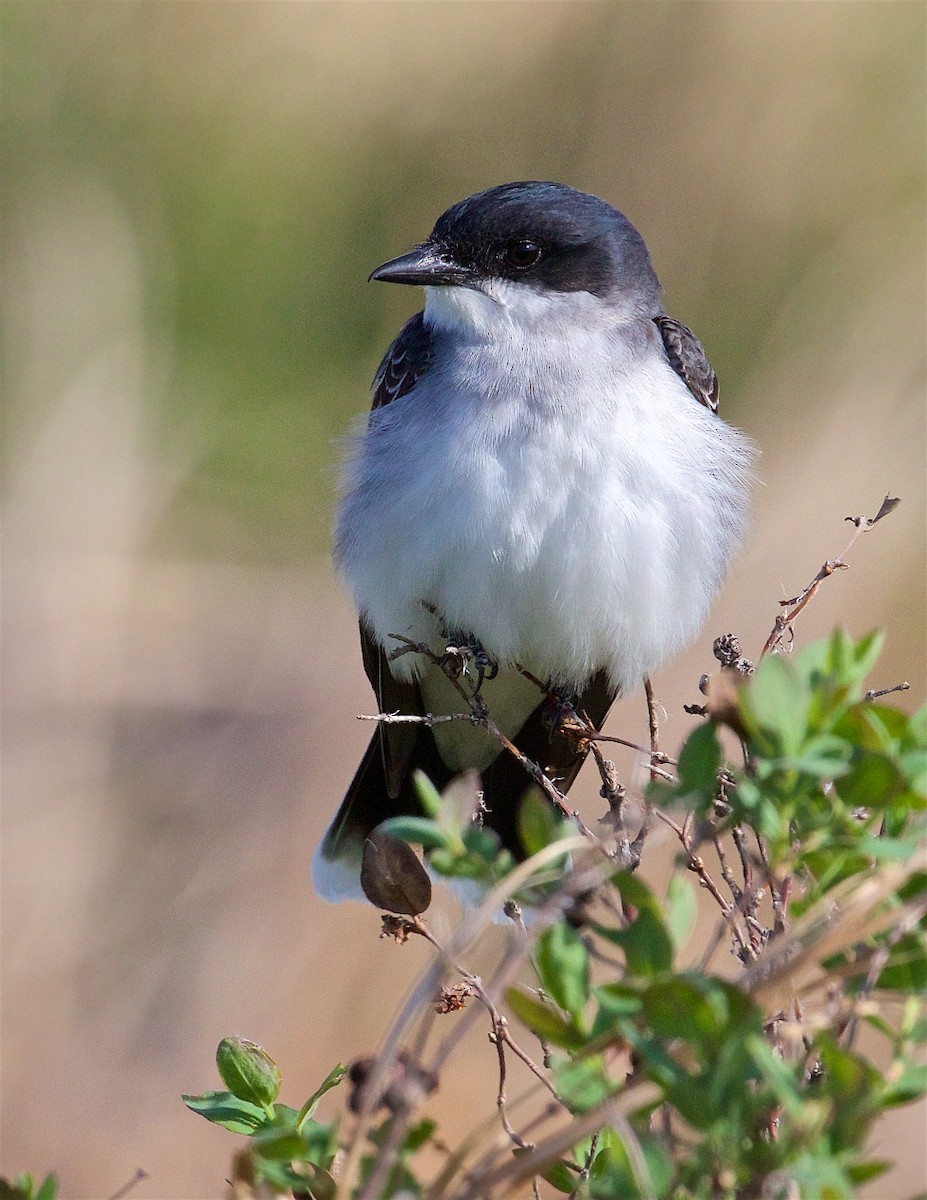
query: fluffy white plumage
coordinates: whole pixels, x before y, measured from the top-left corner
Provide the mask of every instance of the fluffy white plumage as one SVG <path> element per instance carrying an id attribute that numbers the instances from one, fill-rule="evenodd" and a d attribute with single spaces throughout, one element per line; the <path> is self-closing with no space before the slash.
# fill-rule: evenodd
<path id="1" fill-rule="evenodd" d="M 754 447 L 698 402 L 666 359 L 659 332 L 648 315 L 580 291 L 552 295 L 520 283 L 490 280 L 482 288 L 428 287 L 424 321 L 436 331 L 453 330 L 439 358 L 411 392 L 374 411 L 347 458 L 336 536 L 336 558 L 365 621 L 383 645 L 396 633 L 443 650 L 446 629 L 472 634 L 503 664 L 517 663 L 558 687 L 579 688 L 600 667 L 624 691 L 695 637 L 743 536 Z M 422 673 L 422 660 L 410 654 L 392 664 L 399 678 Z"/>

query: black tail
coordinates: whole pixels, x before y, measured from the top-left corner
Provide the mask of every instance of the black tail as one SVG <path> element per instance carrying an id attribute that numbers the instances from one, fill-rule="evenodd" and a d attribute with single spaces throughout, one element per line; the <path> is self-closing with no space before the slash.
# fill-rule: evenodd
<path id="1" fill-rule="evenodd" d="M 440 791 L 453 777 L 439 752 L 431 731 L 422 725 L 381 725 L 376 731 L 338 811 L 325 834 L 313 860 L 313 884 L 321 898 L 334 902 L 347 898 L 361 898 L 359 875 L 364 843 L 374 829 L 390 817 L 423 812 L 413 783 L 413 771 L 422 770 Z M 525 856 L 517 832 L 518 812 L 528 790 L 540 790 L 515 756 L 501 746 L 499 754 L 482 773 L 484 824 L 497 832 L 501 842 L 517 859 Z M 568 791 L 588 753 L 570 736 L 551 732 L 545 715 L 549 702 L 546 696 L 534 709 L 514 740 L 520 752 L 543 769 L 563 793 Z M 575 705 L 599 729 L 616 694 L 601 671 L 589 684 Z M 396 731 L 401 730 L 401 755 L 397 755 Z"/>

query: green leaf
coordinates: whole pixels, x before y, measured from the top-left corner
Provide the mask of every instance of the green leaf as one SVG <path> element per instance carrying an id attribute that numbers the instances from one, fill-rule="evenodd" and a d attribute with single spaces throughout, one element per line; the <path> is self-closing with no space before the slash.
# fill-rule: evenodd
<path id="1" fill-rule="evenodd" d="M 687 943 L 695 924 L 698 906 L 695 890 L 687 878 L 678 873 L 673 873 L 670 877 L 665 894 L 664 907 L 666 926 L 674 947 L 677 952 L 683 949 Z"/>
<path id="2" fill-rule="evenodd" d="M 420 845 L 427 848 L 459 849 L 460 844 L 441 826 L 429 818 L 411 815 L 388 818 L 377 829 L 405 842 Z"/>
<path id="3" fill-rule="evenodd" d="M 612 1131 L 607 1145 L 597 1154 L 590 1171 L 590 1194 L 593 1200 L 614 1200 L 617 1196 L 624 1200 L 636 1200 L 639 1196 L 662 1197 L 667 1195 L 673 1176 L 673 1169 L 666 1152 L 657 1139 L 647 1133 L 638 1134 L 637 1143 L 643 1157 L 646 1175 L 644 1180 L 638 1180 L 623 1140 Z"/>
<path id="4" fill-rule="evenodd" d="M 577 932 L 562 920 L 543 931 L 535 946 L 534 960 L 543 988 L 559 1006 L 575 1018 L 579 1017 L 589 997 L 590 987 L 588 954 Z"/>
<path id="5" fill-rule="evenodd" d="M 430 1140 L 436 1128 L 436 1122 L 429 1118 L 424 1118 L 410 1129 L 403 1140 L 402 1148 L 404 1153 L 414 1153 Z"/>
<path id="6" fill-rule="evenodd" d="M 319 1102 L 323 1095 L 341 1083 L 348 1071 L 348 1066 L 340 1062 L 331 1070 L 320 1085 L 310 1096 L 299 1111 L 296 1122 L 297 1129 L 300 1133 L 305 1122 L 313 1117 Z"/>
<path id="7" fill-rule="evenodd" d="M 542 1178 L 557 1191 L 568 1194 L 573 1193 L 577 1180 L 577 1172 L 575 1168 L 571 1170 L 565 1161 L 560 1160 L 545 1170 L 542 1174 Z"/>
<path id="8" fill-rule="evenodd" d="M 233 1132 L 250 1135 L 268 1123 L 269 1118 L 266 1110 L 235 1096 L 231 1092 L 212 1091 L 197 1095 L 182 1095 L 182 1101 L 192 1110 L 208 1120 Z"/>
<path id="9" fill-rule="evenodd" d="M 427 816 L 436 821 L 441 814 L 442 804 L 442 798 L 440 793 L 425 773 L 416 769 L 413 773 L 413 782 L 417 796 Z"/>
<path id="10" fill-rule="evenodd" d="M 641 997 L 637 990 L 622 984 L 605 984 L 593 990 L 593 997 L 598 1005 L 590 1036 L 594 1039 L 617 1036 L 624 1038 L 630 1036 L 630 1021 L 641 1011 Z"/>
<path id="11" fill-rule="evenodd" d="M 761 750 L 790 757 L 799 757 L 807 734 L 807 719 L 811 696 L 810 689 L 792 665 L 782 655 L 768 655 L 759 665 L 743 695 L 742 708 L 750 733 L 759 740 Z"/>
<path id="12" fill-rule="evenodd" d="M 843 629 L 837 628 L 828 638 L 804 648 L 796 657 L 795 666 L 805 679 L 819 687 L 824 682 L 843 691 L 852 699 L 857 699 L 861 694 L 863 682 L 880 655 L 884 641 L 884 634 L 880 631 L 874 631 L 855 641 Z"/>
<path id="13" fill-rule="evenodd" d="M 722 762 L 721 749 L 716 728 L 709 722 L 697 727 L 686 740 L 680 752 L 678 766 L 679 792 L 684 795 L 697 796 L 706 805 L 713 801 L 717 785 L 717 774 Z"/>
<path id="14" fill-rule="evenodd" d="M 305 1151 L 305 1144 L 302 1138 L 294 1131 L 285 1131 L 267 1130 L 260 1133 L 255 1138 L 258 1151 L 263 1158 L 288 1162 L 300 1159 Z"/>
<path id="15" fill-rule="evenodd" d="M 847 1173 L 850 1179 L 854 1184 L 859 1185 L 866 1183 L 880 1176 L 892 1167 L 891 1161 L 881 1160 L 867 1160 L 867 1161 L 850 1164 L 847 1168 Z"/>
<path id="16" fill-rule="evenodd" d="M 746 1050 L 762 1077 L 773 1092 L 777 1102 L 793 1117 L 800 1117 L 807 1103 L 807 1097 L 799 1087 L 799 1081 L 796 1077 L 796 1072 L 774 1052 L 765 1037 L 757 1034 L 748 1034 L 744 1041 Z"/>
<path id="17" fill-rule="evenodd" d="M 661 1038 L 678 1038 L 702 1047 L 705 1052 L 713 1052 L 721 1040 L 736 1033 L 741 1037 L 750 1031 L 762 1035 L 763 1021 L 761 1012 L 746 995 L 732 984 L 693 972 L 650 985 L 642 999 L 644 1012 L 654 1033 Z"/>
<path id="18" fill-rule="evenodd" d="M 673 944 L 669 932 L 661 919 L 648 909 L 643 909 L 628 928 L 614 932 L 611 939 L 623 949 L 629 974 L 646 978 L 653 978 L 671 970 L 673 959 Z"/>
<path id="19" fill-rule="evenodd" d="M 890 950 L 888 961 L 879 975 L 876 985 L 878 989 L 896 991 L 915 995 L 924 993 L 927 988 L 927 939 L 923 930 L 913 929 L 897 940 Z"/>
<path id="20" fill-rule="evenodd" d="M 13 1183 L 5 1178 L 0 1178 L 0 1200 L 55 1200 L 58 1187 L 58 1180 L 55 1174 L 48 1174 L 37 1188 L 33 1176 L 28 1173 L 19 1174 Z"/>
<path id="21" fill-rule="evenodd" d="M 883 1101 L 886 1106 L 895 1106 L 903 1104 L 907 1104 L 919 1099 L 927 1093 L 927 1064 L 907 1064 L 900 1075 L 889 1082 L 883 1094 Z"/>
<path id="22" fill-rule="evenodd" d="M 548 1005 L 519 988 L 509 988 L 505 994 L 506 1002 L 516 1017 L 529 1029 L 544 1041 L 574 1051 L 582 1049 L 586 1040 L 574 1025 L 564 1020 L 562 1016 Z"/>
<path id="23" fill-rule="evenodd" d="M 316 1163 L 304 1164 L 305 1175 L 310 1188 L 312 1200 L 335 1200 L 337 1193 L 337 1183 L 328 1171 Z"/>
<path id="24" fill-rule="evenodd" d="M 616 1086 L 609 1076 L 602 1058 L 598 1055 L 591 1055 L 581 1059 L 560 1061 L 553 1064 L 554 1082 L 559 1095 L 572 1113 L 581 1113 L 593 1108 L 616 1090 Z"/>
<path id="25" fill-rule="evenodd" d="M 899 796 L 907 791 L 907 780 L 894 762 L 883 753 L 861 750 L 855 756 L 849 772 L 836 780 L 835 786 L 838 795 L 849 808 L 886 808 Z"/>
<path id="26" fill-rule="evenodd" d="M 814 778 L 829 781 L 845 775 L 852 755 L 852 747 L 844 738 L 829 734 L 821 734 L 810 738 L 805 744 L 801 753 L 795 757 L 784 759 L 781 764 L 784 768 L 799 771 Z"/>
<path id="27" fill-rule="evenodd" d="M 499 856 L 501 843 L 498 834 L 488 827 L 474 825 L 467 829 L 463 837 L 463 848 L 467 854 L 481 860 L 485 863 L 495 863 Z"/>
<path id="28" fill-rule="evenodd" d="M 265 1108 L 271 1107 L 278 1096 L 281 1084 L 280 1072 L 271 1056 L 258 1044 L 248 1039 L 239 1037 L 228 1037 L 221 1040 L 216 1053 L 217 1067 L 221 1078 L 234 1096 Z"/>
<path id="29" fill-rule="evenodd" d="M 569 824 L 558 817 L 551 803 L 536 789 L 528 789 L 518 809 L 517 822 L 519 839 L 528 856 L 533 855 L 571 832 Z"/>
<path id="30" fill-rule="evenodd" d="M 630 925 L 618 930 L 596 924 L 592 926 L 599 935 L 620 946 L 624 952 L 629 973 L 649 979 L 672 969 L 673 942 L 663 918 L 661 906 L 651 891 L 637 875 L 626 872 L 618 872 L 612 878 L 612 882 L 621 895 L 627 912 L 637 912 Z"/>
<path id="31" fill-rule="evenodd" d="M 33 1183 L 31 1177 L 20 1175 L 17 1180 L 12 1183 L 5 1178 L 0 1178 L 0 1200 L 32 1200 L 32 1191 Z"/>

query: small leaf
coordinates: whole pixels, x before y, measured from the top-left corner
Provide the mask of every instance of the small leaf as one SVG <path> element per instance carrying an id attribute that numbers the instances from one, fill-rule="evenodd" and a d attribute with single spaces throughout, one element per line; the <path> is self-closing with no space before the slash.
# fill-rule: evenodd
<path id="1" fill-rule="evenodd" d="M 660 904 L 642 880 L 628 872 L 620 872 L 611 878 L 625 904 L 637 910 L 637 916 L 627 928 L 617 930 L 596 925 L 596 931 L 608 940 L 622 947 L 629 973 L 649 978 L 670 970 L 673 958 L 673 943 L 663 918 Z"/>
<path id="2" fill-rule="evenodd" d="M 233 1132 L 250 1135 L 268 1122 L 268 1115 L 265 1110 L 228 1092 L 212 1091 L 196 1096 L 183 1094 L 182 1101 L 192 1110 L 211 1122 L 219 1125 Z"/>
<path id="3" fill-rule="evenodd" d="M 301 1133 L 303 1124 L 313 1116 L 320 1100 L 324 1094 L 339 1084 L 343 1080 L 349 1069 L 346 1064 L 338 1063 L 329 1073 L 317 1089 L 313 1092 L 299 1111 L 296 1121 L 297 1130 Z"/>
<path id="4" fill-rule="evenodd" d="M 534 958 L 537 971 L 544 989 L 560 1007 L 574 1017 L 578 1017 L 588 1000 L 590 987 L 588 954 L 577 932 L 565 922 L 561 921 L 547 928 L 536 943 Z"/>
<path id="5" fill-rule="evenodd" d="M 759 665 L 742 698 L 742 707 L 750 734 L 759 737 L 764 749 L 769 739 L 773 742 L 768 748 L 787 756 L 799 757 L 807 732 L 807 716 L 811 698 L 811 690 L 792 665 L 781 656 L 769 655 Z"/>
<path id="6" fill-rule="evenodd" d="M 673 955 L 673 944 L 668 930 L 658 916 L 648 909 L 641 909 L 635 920 L 627 928 L 613 932 L 610 939 L 621 947 L 624 953 L 628 971 L 633 975 L 649 978 L 659 975 L 672 969 Z"/>
<path id="7" fill-rule="evenodd" d="M 927 987 L 927 936 L 922 930 L 913 929 L 899 938 L 891 947 L 887 963 L 879 975 L 876 985 L 878 989 L 896 991 L 914 995 L 923 994 Z"/>
<path id="8" fill-rule="evenodd" d="M 414 1153 L 424 1145 L 432 1136 L 436 1127 L 436 1122 L 428 1117 L 420 1121 L 410 1129 L 403 1140 L 403 1152 L 408 1153 Z"/>
<path id="9" fill-rule="evenodd" d="M 558 1094 L 573 1113 L 581 1113 L 597 1105 L 616 1090 L 616 1086 L 609 1076 L 601 1056 L 591 1055 L 581 1059 L 560 1061 L 553 1066 L 554 1079 Z"/>
<path id="10" fill-rule="evenodd" d="M 28 1184 L 25 1181 L 25 1177 L 20 1176 L 18 1180 L 12 1183 L 5 1178 L 0 1178 L 0 1200 L 31 1200 L 31 1189 L 32 1191 L 31 1178 Z"/>
<path id="11" fill-rule="evenodd" d="M 695 892 L 688 880 L 676 872 L 670 878 L 667 886 L 664 904 L 666 919 L 666 925 L 676 951 L 681 951 L 685 946 L 694 927 L 698 908 Z"/>
<path id="12" fill-rule="evenodd" d="M 35 1194 L 34 1200 L 55 1200 L 58 1188 L 58 1182 L 57 1177 L 53 1174 L 49 1174 L 45 1178 Z"/>
<path id="13" fill-rule="evenodd" d="M 851 1181 L 858 1185 L 866 1183 L 885 1173 L 893 1165 L 890 1161 L 882 1160 L 867 1160 L 867 1161 L 849 1165 L 846 1170 Z"/>
<path id="14" fill-rule="evenodd" d="M 329 1172 L 316 1163 L 305 1163 L 304 1167 L 305 1173 L 310 1189 L 312 1200 L 335 1200 L 337 1192 L 337 1183 Z"/>
<path id="15" fill-rule="evenodd" d="M 365 841 L 360 880 L 363 891 L 372 904 L 387 911 L 404 915 L 415 916 L 425 911 L 430 906 L 432 891 L 431 882 L 427 872 L 415 853 L 407 843 L 380 830 L 376 830 Z"/>
<path id="16" fill-rule="evenodd" d="M 220 1076 L 234 1096 L 265 1108 L 273 1105 L 279 1093 L 281 1082 L 280 1072 L 271 1056 L 259 1045 L 251 1040 L 239 1037 L 223 1038 L 217 1049 L 216 1060 Z"/>
<path id="17" fill-rule="evenodd" d="M 907 781 L 889 757 L 881 753 L 869 751 L 859 751 L 849 772 L 836 780 L 836 789 L 839 796 L 849 808 L 884 808 L 891 804 L 894 799 L 906 791 Z"/>
<path id="18" fill-rule="evenodd" d="M 437 820 L 441 812 L 442 801 L 440 793 L 425 773 L 416 769 L 413 773 L 413 783 L 419 800 L 427 816 L 433 820 Z"/>
<path id="19" fill-rule="evenodd" d="M 680 793 L 696 795 L 704 802 L 710 802 L 715 794 L 717 773 L 721 765 L 721 749 L 716 728 L 711 723 L 698 726 L 687 738 L 680 752 L 678 768 Z"/>
<path id="20" fill-rule="evenodd" d="M 396 838 L 406 843 L 414 843 L 429 849 L 439 848 L 446 849 L 455 848 L 453 840 L 437 822 L 425 817 L 410 815 L 405 815 L 387 819 L 378 827 L 377 834 L 385 834 Z"/>
<path id="21" fill-rule="evenodd" d="M 263 1158 L 288 1162 L 299 1159 L 306 1149 L 303 1140 L 297 1133 L 290 1131 L 278 1131 L 270 1130 L 256 1137 L 258 1151 Z"/>
<path id="22" fill-rule="evenodd" d="M 572 1171 L 564 1160 L 559 1160 L 545 1170 L 542 1174 L 542 1178 L 557 1191 L 568 1194 L 573 1194 L 577 1181 L 577 1173 L 575 1167 Z"/>
<path id="23" fill-rule="evenodd" d="M 581 1033 L 550 1006 L 519 988 L 509 988 L 505 994 L 506 1002 L 516 1017 L 529 1029 L 543 1040 L 568 1050 L 580 1050 L 584 1044 L 584 1039 Z"/>
<path id="24" fill-rule="evenodd" d="M 641 999 L 638 991 L 622 984 L 613 983 L 603 985 L 594 989 L 593 996 L 598 1005 L 591 1032 L 592 1039 L 624 1037 L 631 1033 L 630 1019 L 638 1014 L 641 1008 Z"/>
<path id="25" fill-rule="evenodd" d="M 565 835 L 569 827 L 558 818 L 550 802 L 537 789 L 530 789 L 526 794 L 518 809 L 517 823 L 519 839 L 526 852 L 530 857 Z"/>

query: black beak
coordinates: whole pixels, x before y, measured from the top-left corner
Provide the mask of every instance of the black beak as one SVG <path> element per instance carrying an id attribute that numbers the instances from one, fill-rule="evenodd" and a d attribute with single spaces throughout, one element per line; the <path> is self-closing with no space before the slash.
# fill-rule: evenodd
<path id="1" fill-rule="evenodd" d="M 432 286 L 473 286 L 474 272 L 444 255 L 433 246 L 427 243 L 403 255 L 381 265 L 372 272 L 368 281 L 382 281 L 409 285 Z"/>

